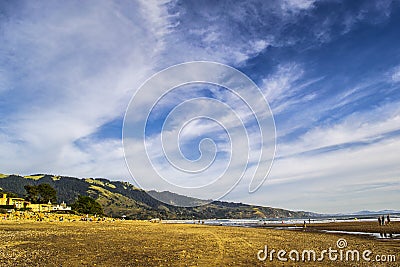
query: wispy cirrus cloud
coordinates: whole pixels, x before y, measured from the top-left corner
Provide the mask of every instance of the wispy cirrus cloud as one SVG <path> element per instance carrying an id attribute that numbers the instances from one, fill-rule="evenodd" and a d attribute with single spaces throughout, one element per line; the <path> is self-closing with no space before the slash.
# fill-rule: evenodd
<path id="1" fill-rule="evenodd" d="M 304 79 L 304 70 L 300 65 L 293 63 L 283 65 L 279 65 L 276 71 L 266 78 L 265 77 L 262 81 L 261 87 L 267 100 L 268 100 L 275 115 L 292 108 L 296 105 L 303 103 L 306 103 L 314 99 L 317 95 L 317 91 L 305 93 L 303 88 L 310 87 L 324 78 L 325 77 L 320 77 L 309 79 Z"/>
<path id="2" fill-rule="evenodd" d="M 316 1 L 317 0 L 285 0 L 281 2 L 281 6 L 283 10 L 294 11 L 311 9 Z"/>
<path id="3" fill-rule="evenodd" d="M 280 145 L 280 155 L 284 157 L 299 153 L 304 153 L 310 151 L 315 151 L 336 146 L 336 149 L 341 149 L 341 146 L 350 146 L 359 143 L 363 143 L 367 144 L 383 138 L 384 137 L 393 138 L 388 134 L 400 131 L 400 115 L 399 102 L 389 104 L 363 112 L 356 112 L 342 119 L 341 121 L 323 126 L 312 127 L 308 131 L 301 135 L 293 142 L 288 142 Z"/>

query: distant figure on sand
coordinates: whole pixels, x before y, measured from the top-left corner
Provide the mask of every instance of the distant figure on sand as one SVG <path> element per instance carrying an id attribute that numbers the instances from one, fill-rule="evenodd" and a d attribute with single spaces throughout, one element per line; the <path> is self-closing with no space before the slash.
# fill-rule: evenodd
<path id="1" fill-rule="evenodd" d="M 379 215 L 378 219 L 378 223 L 380 227 L 382 225 L 381 221 L 381 217 Z"/>
<path id="2" fill-rule="evenodd" d="M 304 221 L 303 224 L 303 228 L 306 228 L 306 221 Z"/>
<path id="3" fill-rule="evenodd" d="M 382 222 L 383 227 L 385 224 L 385 218 L 383 214 L 382 216 L 382 220 L 381 218 Z"/>
<path id="4" fill-rule="evenodd" d="M 387 225 L 391 224 L 390 223 L 390 215 L 388 213 L 387 218 Z"/>

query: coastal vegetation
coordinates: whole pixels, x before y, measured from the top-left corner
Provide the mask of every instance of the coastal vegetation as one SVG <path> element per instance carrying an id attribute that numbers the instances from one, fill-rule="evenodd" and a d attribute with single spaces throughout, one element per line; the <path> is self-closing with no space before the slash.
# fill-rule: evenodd
<path id="1" fill-rule="evenodd" d="M 101 205 L 94 199 L 88 196 L 79 196 L 78 198 L 71 206 L 74 211 L 81 214 L 94 214 L 102 216 L 104 213 Z"/>
<path id="2" fill-rule="evenodd" d="M 24 188 L 27 191 L 25 199 L 29 201 L 34 204 L 45 204 L 49 202 L 54 203 L 56 203 L 57 199 L 56 194 L 57 196 L 57 193 L 55 189 L 48 184 L 46 183 L 42 183 L 44 184 L 32 185 L 25 185 Z"/>

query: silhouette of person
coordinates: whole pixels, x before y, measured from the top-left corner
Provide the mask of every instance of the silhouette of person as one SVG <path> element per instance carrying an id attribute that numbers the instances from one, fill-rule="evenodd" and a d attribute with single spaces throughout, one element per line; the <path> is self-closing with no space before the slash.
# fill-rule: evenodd
<path id="1" fill-rule="evenodd" d="M 387 218 L 387 223 L 389 226 L 390 222 L 390 215 L 388 213 Z"/>
<path id="2" fill-rule="evenodd" d="M 381 219 L 383 227 L 385 224 L 385 218 L 383 214 L 382 216 L 382 219 Z"/>
<path id="3" fill-rule="evenodd" d="M 381 217 L 379 215 L 378 219 L 378 223 L 381 227 L 382 224 L 381 221 Z"/>

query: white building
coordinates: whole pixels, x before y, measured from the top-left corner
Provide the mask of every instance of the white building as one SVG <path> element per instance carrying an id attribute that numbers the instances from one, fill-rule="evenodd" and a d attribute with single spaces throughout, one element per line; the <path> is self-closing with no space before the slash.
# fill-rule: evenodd
<path id="1" fill-rule="evenodd" d="M 70 211 L 71 209 L 71 207 L 66 205 L 67 204 L 63 201 L 61 204 L 53 205 L 52 210 L 55 211 Z"/>

